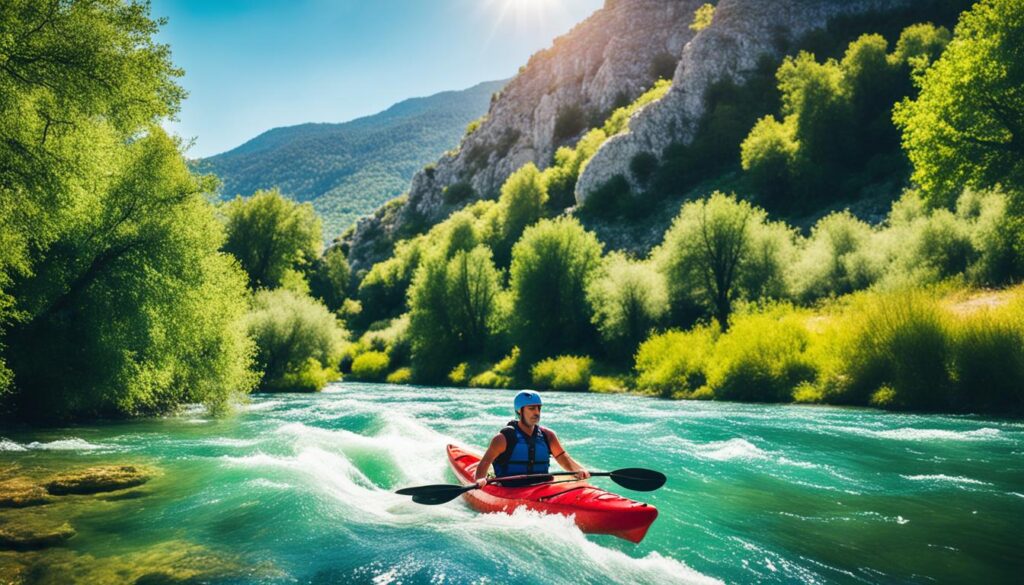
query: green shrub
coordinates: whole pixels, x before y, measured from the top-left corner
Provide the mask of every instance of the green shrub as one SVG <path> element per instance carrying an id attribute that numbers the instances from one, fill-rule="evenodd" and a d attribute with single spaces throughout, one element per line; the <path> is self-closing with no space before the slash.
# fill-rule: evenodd
<path id="1" fill-rule="evenodd" d="M 694 13 L 694 19 L 689 28 L 694 31 L 698 32 L 706 28 L 712 24 L 715 8 L 714 4 L 706 3 L 696 9 Z"/>
<path id="2" fill-rule="evenodd" d="M 329 367 L 323 367 L 319 361 L 313 358 L 308 358 L 304 364 L 296 370 L 285 373 L 280 379 L 267 381 L 261 388 L 266 391 L 285 391 L 314 392 L 323 388 L 327 383 L 339 379 L 340 375 L 337 369 Z"/>
<path id="3" fill-rule="evenodd" d="M 849 301 L 829 332 L 829 352 L 834 358 L 823 378 L 826 401 L 833 403 L 867 405 L 874 394 L 885 386 L 892 390 L 892 397 L 887 391 L 885 403 L 888 407 L 903 409 L 948 409 L 951 387 L 951 382 L 947 366 L 951 350 L 949 318 L 939 307 L 934 295 L 928 292 L 911 290 L 886 293 L 859 294 Z"/>
<path id="4" fill-rule="evenodd" d="M 707 384 L 706 371 L 713 352 L 715 343 L 719 335 L 717 327 L 711 326 L 699 326 L 689 331 L 672 331 L 652 336 L 640 346 L 636 357 L 637 387 L 642 390 L 655 392 L 664 397 L 671 397 L 675 395 L 686 396 Z"/>
<path id="5" fill-rule="evenodd" d="M 805 316 L 791 307 L 781 305 L 763 311 L 737 316 L 730 330 L 719 338 L 707 367 L 709 385 L 717 399 L 767 402 L 790 401 L 794 391 L 800 384 L 814 380 L 816 375 L 815 365 L 807 354 L 810 336 L 804 324 Z"/>
<path id="6" fill-rule="evenodd" d="M 533 385 L 540 389 L 545 389 L 567 391 L 585 391 L 590 388 L 592 359 L 588 357 L 582 356 L 561 356 L 554 358 L 550 358 L 535 364 L 531 370 Z"/>
<path id="7" fill-rule="evenodd" d="M 468 370 L 470 365 L 466 362 L 461 362 L 451 370 L 447 376 L 448 380 L 452 385 L 459 386 L 465 385 L 469 377 Z"/>
<path id="8" fill-rule="evenodd" d="M 593 311 L 592 321 L 597 328 L 609 354 L 617 358 L 628 358 L 651 329 L 667 314 L 667 292 L 663 276 L 648 263 L 633 261 L 621 253 L 613 252 L 604 258 L 600 272 L 588 286 L 587 297 Z"/>
<path id="9" fill-rule="evenodd" d="M 472 377 L 469 382 L 469 386 L 474 387 L 501 388 L 509 388 L 513 387 L 517 369 L 519 368 L 520 351 L 518 347 L 513 347 L 509 355 L 508 355 L 498 362 L 489 370 Z"/>
<path id="10" fill-rule="evenodd" d="M 386 353 L 378 351 L 368 351 L 357 356 L 352 364 L 350 376 L 356 380 L 369 381 L 375 382 L 384 380 L 389 366 L 389 359 Z"/>
<path id="11" fill-rule="evenodd" d="M 1024 295 L 1019 288 L 1016 297 L 1006 306 L 990 309 L 983 309 L 956 319 L 952 328 L 951 373 L 955 386 L 950 406 L 961 411 L 1007 414 L 1024 414 Z"/>
<path id="12" fill-rule="evenodd" d="M 806 302 L 829 296 L 841 295 L 866 288 L 878 280 L 884 267 L 882 263 L 872 251 L 873 235 L 871 227 L 847 212 L 829 214 L 816 223 L 808 240 L 800 252 L 799 261 L 792 265 L 791 270 L 797 297 Z"/>
<path id="13" fill-rule="evenodd" d="M 641 185 L 647 185 L 658 165 L 658 159 L 656 155 L 648 152 L 640 152 L 633 156 L 630 162 L 630 171 L 634 179 Z"/>
<path id="14" fill-rule="evenodd" d="M 344 351 L 346 332 L 341 328 L 334 315 L 318 301 L 284 289 L 259 291 L 254 297 L 252 309 L 246 320 L 247 329 L 257 346 L 256 362 L 263 374 L 260 390 L 317 390 L 330 378 Z M 299 385 L 289 389 L 288 382 L 293 382 Z M 318 366 L 312 366 L 310 360 L 317 362 Z"/>
<path id="15" fill-rule="evenodd" d="M 552 138 L 554 143 L 559 143 L 575 136 L 581 132 L 586 128 L 586 116 L 581 107 L 575 104 L 571 104 L 560 109 L 557 113 Z"/>
<path id="16" fill-rule="evenodd" d="M 392 384 L 409 384 L 412 380 L 412 370 L 406 366 L 395 370 L 388 375 L 385 382 Z"/>

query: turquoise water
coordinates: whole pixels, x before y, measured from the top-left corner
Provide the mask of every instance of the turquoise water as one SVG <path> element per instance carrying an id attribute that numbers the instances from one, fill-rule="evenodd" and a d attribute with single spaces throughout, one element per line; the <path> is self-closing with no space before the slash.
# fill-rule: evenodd
<path id="1" fill-rule="evenodd" d="M 555 429 L 572 456 L 594 470 L 638 466 L 664 471 L 670 479 L 657 493 L 630 493 L 601 478 L 592 482 L 657 506 L 662 513 L 639 546 L 608 536 L 583 535 L 565 518 L 520 512 L 510 515 L 479 515 L 458 500 L 442 506 L 421 506 L 391 492 L 401 486 L 453 482 L 443 451 L 449 441 L 481 448 L 510 416 L 513 392 L 399 387 L 343 383 L 316 395 L 257 395 L 235 415 L 218 421 L 197 408 L 172 418 L 41 431 L 0 429 L 0 469 L 8 476 L 105 463 L 142 463 L 159 469 L 159 476 L 127 497 L 71 497 L 46 506 L 2 511 L 1 522 L 47 513 L 68 521 L 78 533 L 62 546 L 41 551 L 0 553 L 0 569 L 26 582 L 104 581 L 111 578 L 152 584 L 171 581 L 226 583 L 631 583 L 1018 582 L 1024 571 L 1024 422 L 937 415 L 903 415 L 855 409 L 664 401 L 630 396 L 546 393 L 542 423 Z"/>

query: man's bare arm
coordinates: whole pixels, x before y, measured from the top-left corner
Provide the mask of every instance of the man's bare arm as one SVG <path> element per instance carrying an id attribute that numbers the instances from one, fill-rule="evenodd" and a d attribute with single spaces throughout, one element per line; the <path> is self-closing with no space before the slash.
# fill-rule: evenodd
<path id="1" fill-rule="evenodd" d="M 577 472 L 577 476 L 581 479 L 585 479 L 589 476 L 589 472 L 584 469 L 579 463 L 572 459 L 561 445 L 557 437 L 554 433 L 549 431 L 549 444 L 554 458 L 563 469 L 567 471 Z"/>
<path id="2" fill-rule="evenodd" d="M 489 470 L 494 459 L 504 452 L 506 447 L 506 443 L 504 435 L 498 433 L 492 440 L 486 451 L 483 455 L 476 469 L 475 478 L 479 485 L 479 480 L 486 479 Z"/>

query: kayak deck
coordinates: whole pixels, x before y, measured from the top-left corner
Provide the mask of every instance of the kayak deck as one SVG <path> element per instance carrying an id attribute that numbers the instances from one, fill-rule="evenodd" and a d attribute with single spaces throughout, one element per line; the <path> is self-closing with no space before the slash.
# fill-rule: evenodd
<path id="1" fill-rule="evenodd" d="M 613 535 L 635 543 L 640 542 L 659 513 L 654 506 L 628 499 L 590 485 L 585 481 L 572 481 L 513 488 L 490 485 L 467 492 L 462 495 L 471 507 L 481 512 L 500 512 L 509 513 L 520 507 L 541 512 L 575 517 L 575 522 L 583 532 Z M 465 485 L 471 484 L 479 461 L 479 456 L 453 445 L 447 445 L 447 452 L 450 464 L 460 482 Z"/>

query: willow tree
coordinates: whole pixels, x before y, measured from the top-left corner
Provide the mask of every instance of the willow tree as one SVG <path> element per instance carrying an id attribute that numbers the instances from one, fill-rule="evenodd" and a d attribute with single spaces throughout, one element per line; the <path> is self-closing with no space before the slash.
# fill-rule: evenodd
<path id="1" fill-rule="evenodd" d="M 9 370 L 0 367 L 0 407 L 24 419 L 58 419 L 160 412 L 186 401 L 204 401 L 220 407 L 235 393 L 249 391 L 254 381 L 249 369 L 252 347 L 240 325 L 247 304 L 243 275 L 230 258 L 218 252 L 224 234 L 203 194 L 212 185 L 188 172 L 179 144 L 161 131 L 157 123 L 176 112 L 185 93 L 174 79 L 182 74 L 171 62 L 169 49 L 152 39 L 162 22 L 150 18 L 148 3 L 116 0 L 69 2 L 61 0 L 11 0 L 0 4 L 0 201 L 0 350 Z"/>

